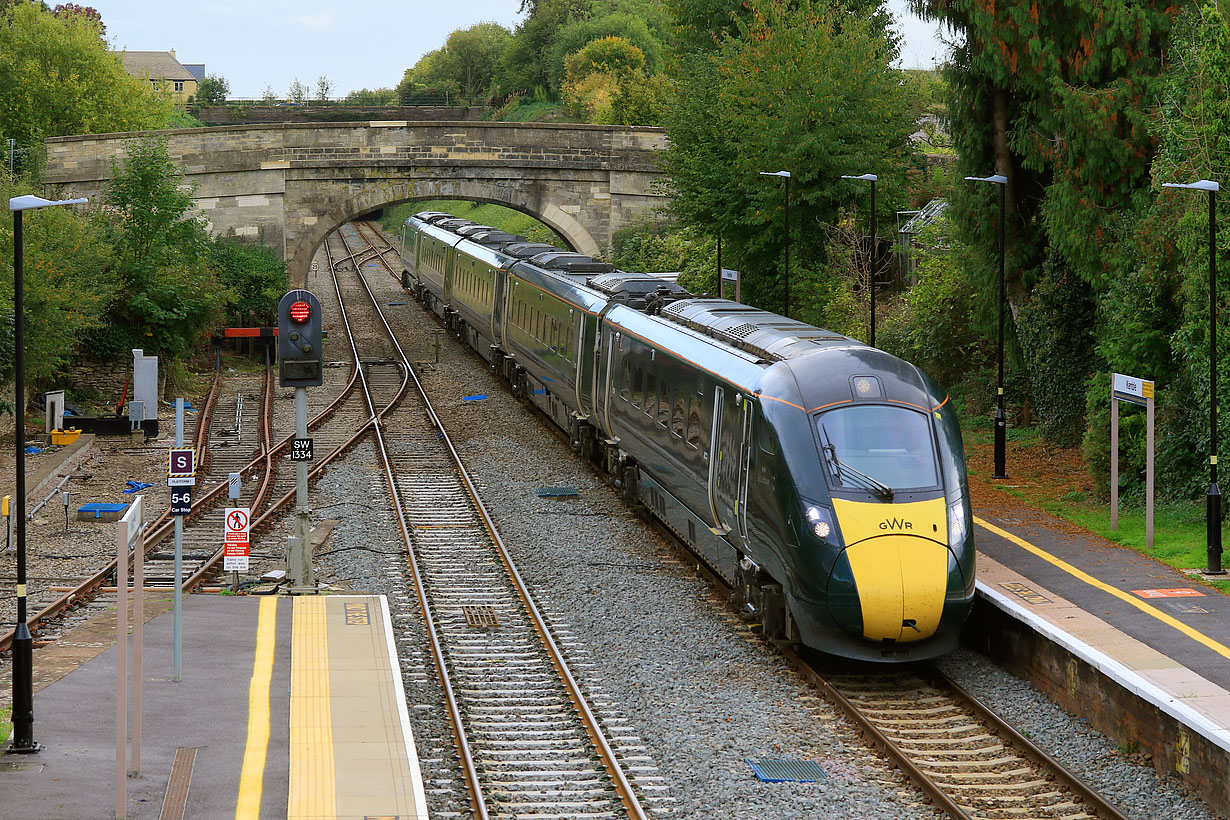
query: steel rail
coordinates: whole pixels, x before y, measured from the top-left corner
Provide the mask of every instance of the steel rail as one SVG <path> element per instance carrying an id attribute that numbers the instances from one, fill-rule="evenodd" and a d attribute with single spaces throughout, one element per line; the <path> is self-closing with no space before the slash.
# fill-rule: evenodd
<path id="1" fill-rule="evenodd" d="M 625 809 L 633 820 L 644 820 L 646 815 L 588 703 L 581 688 L 571 673 L 564 658 L 516 566 L 460 455 L 453 444 L 425 389 L 401 348 L 394 338 L 398 353 L 420 393 L 430 420 L 448 450 L 466 490 L 498 552 L 503 563 L 569 695 L 604 766 L 615 785 Z M 413 568 L 414 555 L 390 472 L 389 481 Z M 387 323 L 361 272 L 356 271 L 386 327 Z M 425 597 L 415 566 L 414 572 L 422 608 L 427 612 Z M 379 260 L 387 267 L 382 253 Z M 454 732 L 462 733 L 459 724 Z"/>
<path id="2" fill-rule="evenodd" d="M 936 667 L 932 666 L 926 670 L 931 678 L 930 682 L 938 688 L 949 690 L 967 707 L 982 720 L 988 724 L 1013 747 L 1036 765 L 1054 775 L 1060 783 L 1081 798 L 1092 811 L 1105 820 L 1131 820 L 1101 794 L 1087 785 L 1060 763 L 1015 729 L 979 699 L 952 680 Z"/>

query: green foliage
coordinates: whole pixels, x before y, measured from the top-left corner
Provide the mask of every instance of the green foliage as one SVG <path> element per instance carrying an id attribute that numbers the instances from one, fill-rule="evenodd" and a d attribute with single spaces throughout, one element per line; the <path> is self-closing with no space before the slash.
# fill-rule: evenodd
<path id="1" fill-rule="evenodd" d="M 1088 287 L 1070 268 L 1062 257 L 1056 255 L 1048 261 L 1040 280 L 1020 309 L 1017 321 L 1019 342 L 1030 378 L 1034 406 L 1038 417 L 1038 427 L 1045 437 L 1061 446 L 1074 446 L 1080 443 L 1084 429 L 1085 396 L 1083 386 L 1097 365 L 1094 351 L 1095 301 Z"/>
<path id="2" fill-rule="evenodd" d="M 101 356 L 113 355 L 134 346 L 182 359 L 220 318 L 225 292 L 203 261 L 208 247 L 203 219 L 189 215 L 192 191 L 183 184 L 183 175 L 168 156 L 165 141 L 155 136 L 128 141 L 123 162 L 114 161 L 106 198 L 112 213 L 108 240 L 115 254 L 121 296 L 112 307 L 108 331 L 92 351 Z"/>
<path id="3" fill-rule="evenodd" d="M 715 240 L 692 228 L 669 228 L 662 225 L 642 224 L 620 230 L 614 235 L 609 261 L 620 269 L 648 273 L 674 272 L 679 274 L 679 284 L 693 293 L 718 295 L 718 283 Z"/>
<path id="4" fill-rule="evenodd" d="M 201 105 L 219 105 L 224 103 L 230 91 L 229 83 L 225 78 L 211 73 L 199 83 L 196 98 L 196 102 Z"/>
<path id="5" fill-rule="evenodd" d="M 613 96 L 610 109 L 602 123 L 638 126 L 664 126 L 672 99 L 672 87 L 664 74 L 649 76 L 638 70 L 627 75 L 618 85 Z"/>
<path id="6" fill-rule="evenodd" d="M 86 342 L 103 323 L 105 312 L 115 293 L 111 250 L 105 240 L 101 223 L 74 207 L 55 207 L 26 211 L 23 215 L 23 260 L 26 366 L 28 384 L 36 390 L 49 384 L 72 365 L 74 346 Z M 14 354 L 13 319 L 13 224 L 11 219 L 0 222 L 0 379 L 12 380 Z M 14 184 L 0 177 L 0 197 L 9 198 L 33 192 L 28 184 Z"/>
<path id="7" fill-rule="evenodd" d="M 778 311 L 784 310 L 784 280 L 780 262 L 785 231 L 784 190 L 778 179 L 759 176 L 762 171 L 790 170 L 791 260 L 800 270 L 819 269 L 824 265 L 825 237 L 814 225 L 832 223 L 851 193 L 840 174 L 872 172 L 880 175 L 886 191 L 901 190 L 907 137 L 912 128 L 908 103 L 899 73 L 888 66 L 897 57 L 895 44 L 872 19 L 852 17 L 843 7 L 817 1 L 751 0 L 728 27 L 715 32 L 713 50 L 682 55 L 670 71 L 678 89 L 665 124 L 672 142 L 663 157 L 674 210 L 682 223 L 720 235 L 731 260 L 746 273 L 745 300 Z M 791 294 L 803 299 L 803 289 L 791 287 Z M 894 204 L 882 200 L 886 218 Z"/>
<path id="8" fill-rule="evenodd" d="M 650 32 L 644 20 L 629 14 L 612 14 L 596 19 L 580 19 L 561 27 L 554 38 L 548 68 L 548 86 L 555 92 L 561 92 L 567 82 L 577 82 L 585 77 L 569 67 L 569 59 L 580 52 L 587 52 L 586 60 L 606 67 L 597 70 L 614 71 L 620 68 L 641 69 L 652 75 L 660 70 L 661 44 Z M 640 57 L 633 58 L 625 43 L 634 47 Z M 600 46 L 593 50 L 594 44 L 608 40 L 605 49 Z M 627 65 L 628 59 L 634 59 L 636 65 Z"/>
<path id="9" fill-rule="evenodd" d="M 210 243 L 207 253 L 207 265 L 219 282 L 227 291 L 226 313 L 228 318 L 237 322 L 252 314 L 259 321 L 274 321 L 278 301 L 288 289 L 286 265 L 271 249 L 246 245 L 229 238 L 216 238 Z"/>
<path id="10" fill-rule="evenodd" d="M 589 8 L 588 0 L 536 0 L 526 4 L 530 12 L 513 33 L 512 40 L 500 60 L 497 84 L 502 94 L 521 93 L 531 97 L 537 89 L 542 89 L 544 94 L 549 87 L 548 66 L 553 43 L 560 29 L 575 17 L 587 16 Z"/>
<path id="11" fill-rule="evenodd" d="M 450 34 L 444 46 L 423 56 L 414 66 L 406 71 L 396 91 L 404 105 L 414 102 L 417 96 L 443 93 L 458 94 L 472 98 L 488 95 L 503 55 L 511 43 L 512 35 L 507 29 L 497 23 L 479 23 L 467 29 L 459 29 Z"/>
<path id="12" fill-rule="evenodd" d="M 583 48 L 565 58 L 566 78 L 564 85 L 564 99 L 573 114 L 591 122 L 610 122 L 614 103 L 622 83 L 643 80 L 644 55 L 638 47 L 623 38 L 611 36 L 591 41 Z"/>
<path id="13" fill-rule="evenodd" d="M 350 92 L 343 100 L 343 103 L 349 105 L 376 106 L 385 106 L 396 105 L 398 101 L 397 89 L 381 88 L 370 90 L 365 88 Z"/>
<path id="14" fill-rule="evenodd" d="M 50 136 L 112 132 L 160 128 L 166 123 L 171 107 L 164 97 L 155 93 L 147 81 L 127 75 L 117 54 L 108 52 L 100 21 L 84 13 L 51 14 L 41 3 L 0 4 L 0 108 L 0 134 L 24 145 L 33 145 Z"/>
<path id="15" fill-rule="evenodd" d="M 994 343 L 978 332 L 972 317 L 980 294 L 963 273 L 970 250 L 950 236 L 951 228 L 946 221 L 940 220 L 921 230 L 918 239 L 922 249 L 917 250 L 917 284 L 905 292 L 877 328 L 877 343 L 883 349 L 917 365 L 942 387 L 949 390 L 957 390 L 966 379 L 977 379 L 994 364 Z"/>

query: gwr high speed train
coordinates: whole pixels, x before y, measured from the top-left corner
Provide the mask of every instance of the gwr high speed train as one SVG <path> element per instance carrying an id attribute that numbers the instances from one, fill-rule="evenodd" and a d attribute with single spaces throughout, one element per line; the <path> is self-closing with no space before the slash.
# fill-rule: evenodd
<path id="1" fill-rule="evenodd" d="M 403 285 L 511 383 L 511 387 L 571 434 L 574 449 L 604 465 L 629 500 L 642 502 L 730 584 L 746 613 L 762 620 L 767 632 L 835 655 L 874 661 L 917 660 L 952 650 L 973 600 L 975 556 L 963 448 L 956 416 L 934 384 L 915 366 L 847 337 L 729 300 L 695 297 L 665 278 L 615 270 L 611 265 L 438 212 L 420 212 L 402 225 Z"/>

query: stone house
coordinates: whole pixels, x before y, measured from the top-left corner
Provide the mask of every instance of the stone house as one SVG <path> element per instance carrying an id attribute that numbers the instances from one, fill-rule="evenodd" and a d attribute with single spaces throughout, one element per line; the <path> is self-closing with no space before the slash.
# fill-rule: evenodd
<path id="1" fill-rule="evenodd" d="M 185 106 L 191 98 L 195 98 L 199 84 L 204 75 L 204 64 L 183 65 L 176 59 L 175 50 L 167 52 L 147 51 L 126 51 L 118 52 L 126 71 L 132 76 L 148 80 L 155 90 L 164 90 L 169 93 L 171 102 L 178 106 Z"/>

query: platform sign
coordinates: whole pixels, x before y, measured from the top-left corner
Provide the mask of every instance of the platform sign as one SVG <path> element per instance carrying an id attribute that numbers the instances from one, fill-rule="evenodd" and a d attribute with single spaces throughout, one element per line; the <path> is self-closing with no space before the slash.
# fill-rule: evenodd
<path id="1" fill-rule="evenodd" d="M 224 571 L 247 571 L 249 559 L 250 508 L 226 508 L 224 516 Z"/>
<path id="2" fill-rule="evenodd" d="M 1113 391 L 1115 399 L 1125 401 L 1143 406 L 1147 406 L 1147 400 L 1154 396 L 1154 382 L 1116 373 L 1113 376 Z"/>
<path id="3" fill-rule="evenodd" d="M 289 455 L 290 461 L 307 461 L 309 462 L 314 460 L 314 440 L 310 438 L 293 438 Z"/>
<path id="4" fill-rule="evenodd" d="M 191 510 L 191 487 L 180 487 L 173 488 L 170 494 L 170 511 L 173 516 L 186 516 L 190 514 Z"/>
<path id="5" fill-rule="evenodd" d="M 1205 597 L 1204 593 L 1191 588 L 1170 588 L 1166 589 L 1148 589 L 1132 590 L 1135 594 L 1145 599 L 1172 598 L 1195 597 Z"/>
<path id="6" fill-rule="evenodd" d="M 168 451 L 168 487 L 185 486 L 193 486 L 195 482 L 195 452 L 193 448 L 173 448 Z"/>
<path id="7" fill-rule="evenodd" d="M 1118 530 L 1119 497 L 1119 402 L 1126 402 L 1146 407 L 1146 548 L 1152 548 L 1154 531 L 1154 476 L 1155 382 L 1114 372 L 1112 380 L 1111 403 L 1111 471 L 1110 484 L 1111 506 L 1111 531 Z"/>

